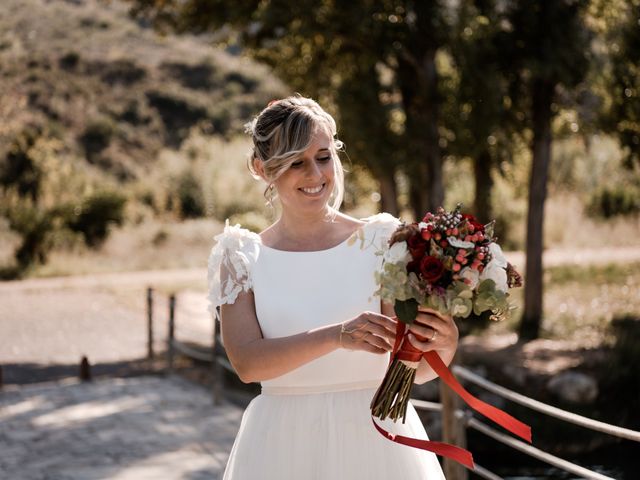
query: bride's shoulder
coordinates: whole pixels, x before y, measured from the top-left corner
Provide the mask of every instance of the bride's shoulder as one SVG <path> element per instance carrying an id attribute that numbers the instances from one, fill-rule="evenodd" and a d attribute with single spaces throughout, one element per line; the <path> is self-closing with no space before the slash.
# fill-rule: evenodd
<path id="1" fill-rule="evenodd" d="M 215 245 L 223 244 L 229 246 L 241 245 L 259 243 L 261 239 L 260 235 L 241 226 L 240 224 L 230 225 L 229 221 L 227 218 L 223 231 L 214 237 Z"/>

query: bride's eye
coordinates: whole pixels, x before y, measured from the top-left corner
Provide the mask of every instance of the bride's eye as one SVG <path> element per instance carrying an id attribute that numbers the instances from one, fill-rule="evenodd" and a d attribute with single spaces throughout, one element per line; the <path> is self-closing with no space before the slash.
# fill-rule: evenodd
<path id="1" fill-rule="evenodd" d="M 300 160 L 293 162 L 290 166 L 290 168 L 296 168 L 300 167 L 303 163 L 303 161 L 301 160 Z"/>
<path id="2" fill-rule="evenodd" d="M 324 157 L 318 158 L 318 161 L 325 162 L 329 161 L 331 158 L 331 156 L 328 156 Z"/>

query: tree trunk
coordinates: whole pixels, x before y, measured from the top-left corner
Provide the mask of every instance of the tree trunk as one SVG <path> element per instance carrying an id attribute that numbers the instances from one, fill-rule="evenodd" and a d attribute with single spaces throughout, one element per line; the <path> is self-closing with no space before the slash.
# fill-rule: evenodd
<path id="1" fill-rule="evenodd" d="M 419 220 L 428 211 L 433 211 L 444 202 L 442 159 L 440 153 L 438 127 L 439 117 L 438 76 L 435 60 L 436 48 L 428 48 L 414 62 L 400 59 L 397 72 L 406 118 L 405 130 L 407 137 L 409 158 L 408 158 L 410 182 L 410 199 L 415 217 Z"/>
<path id="2" fill-rule="evenodd" d="M 474 212 L 476 216 L 481 222 L 486 224 L 493 219 L 491 200 L 491 193 L 493 185 L 493 181 L 491 175 L 492 159 L 489 151 L 485 148 L 478 154 L 474 160 L 475 191 L 474 208 Z"/>
<path id="3" fill-rule="evenodd" d="M 380 208 L 382 212 L 386 212 L 396 217 L 399 217 L 399 208 L 397 196 L 397 186 L 393 169 L 391 171 L 381 175 L 378 178 L 380 194 Z"/>
<path id="4" fill-rule="evenodd" d="M 533 155 L 530 179 L 529 196 L 529 206 L 527 220 L 526 265 L 524 311 L 519 331 L 520 339 L 525 340 L 530 340 L 538 338 L 542 321 L 543 305 L 543 267 L 542 263 L 543 243 L 544 205 L 546 199 L 548 171 L 551 154 L 551 121 L 552 117 L 551 106 L 553 98 L 555 83 L 551 81 L 537 78 L 533 83 L 532 100 L 533 134 L 532 151 Z"/>

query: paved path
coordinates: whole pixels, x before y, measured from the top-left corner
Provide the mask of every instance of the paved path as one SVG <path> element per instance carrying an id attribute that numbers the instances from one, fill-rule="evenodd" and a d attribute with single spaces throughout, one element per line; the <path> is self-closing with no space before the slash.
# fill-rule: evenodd
<path id="1" fill-rule="evenodd" d="M 209 390 L 178 377 L 162 377 L 145 376 L 123 379 L 108 379 L 85 383 L 75 381 L 51 382 L 0 390 L 0 478 L 10 480 L 150 480 L 162 479 L 215 480 L 220 479 L 241 419 L 242 409 L 232 405 L 213 406 Z"/>

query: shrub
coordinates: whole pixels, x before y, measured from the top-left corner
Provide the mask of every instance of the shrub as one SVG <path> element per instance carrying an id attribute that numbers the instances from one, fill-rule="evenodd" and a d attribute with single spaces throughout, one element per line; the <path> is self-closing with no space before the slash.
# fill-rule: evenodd
<path id="1" fill-rule="evenodd" d="M 51 213 L 38 208 L 24 202 L 21 202 L 6 209 L 4 213 L 9 221 L 10 228 L 20 234 L 22 238 L 20 246 L 16 249 L 15 256 L 17 263 L 16 273 L 21 273 L 25 271 L 34 264 L 38 263 L 42 264 L 46 263 L 47 257 L 52 247 L 51 236 L 54 226 Z"/>
<path id="2" fill-rule="evenodd" d="M 68 228 L 83 235 L 86 245 L 90 247 L 98 247 L 105 241 L 109 233 L 109 228 L 111 224 L 121 225 L 124 220 L 124 208 L 126 203 L 126 199 L 122 194 L 112 191 L 101 191 L 93 194 L 84 199 L 80 204 L 73 207 L 73 213 L 69 212 L 69 206 L 66 206 L 66 221 Z"/>
<path id="3" fill-rule="evenodd" d="M 99 153 L 108 147 L 115 132 L 115 126 L 111 120 L 103 118 L 93 120 L 89 123 L 79 140 L 85 150 L 87 157 L 90 161 Z"/>
<path id="4" fill-rule="evenodd" d="M 189 170 L 185 170 L 178 179 L 177 186 L 177 191 L 180 213 L 181 218 L 197 218 L 205 215 L 205 201 L 203 192 L 200 184 L 194 174 Z"/>
<path id="5" fill-rule="evenodd" d="M 632 185 L 617 185 L 612 187 L 604 187 L 595 192 L 590 199 L 588 211 L 593 215 L 608 218 L 619 215 L 626 215 L 640 212 L 640 187 Z"/>
<path id="6" fill-rule="evenodd" d="M 15 187 L 18 194 L 22 197 L 29 196 L 35 203 L 38 199 L 44 175 L 43 171 L 33 154 L 33 148 L 40 137 L 41 133 L 37 128 L 27 128 L 16 136 L 13 141 L 4 160 L 0 160 L 0 186 L 5 188 Z"/>
<path id="7" fill-rule="evenodd" d="M 102 81 L 109 84 L 116 84 L 131 85 L 142 80 L 146 77 L 147 72 L 144 68 L 137 65 L 131 60 L 127 59 L 120 59 L 112 62 L 103 64 L 102 67 L 103 71 L 101 75 Z"/>
<path id="8" fill-rule="evenodd" d="M 184 86 L 191 89 L 209 90 L 215 88 L 218 82 L 214 66 L 209 63 L 201 63 L 192 65 L 178 62 L 167 62 L 162 64 L 160 68 L 165 71 L 171 76 L 175 78 Z"/>
<path id="9" fill-rule="evenodd" d="M 75 70 L 78 65 L 80 60 L 80 55 L 76 52 L 72 51 L 65 54 L 59 58 L 59 65 L 61 69 L 68 70 Z"/>

